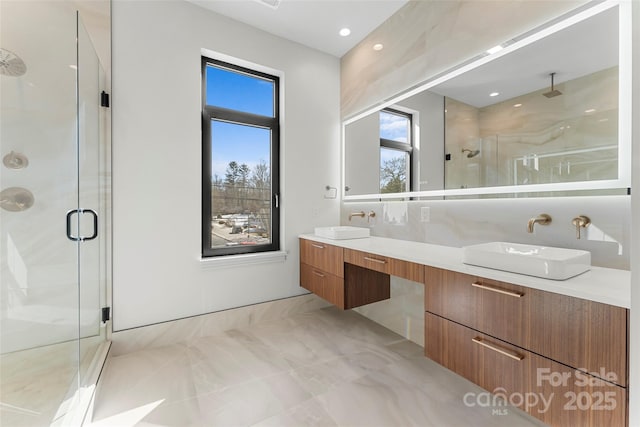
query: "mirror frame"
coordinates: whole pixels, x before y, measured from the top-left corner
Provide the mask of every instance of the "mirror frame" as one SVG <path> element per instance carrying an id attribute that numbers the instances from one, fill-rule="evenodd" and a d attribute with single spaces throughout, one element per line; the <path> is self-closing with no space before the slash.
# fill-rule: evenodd
<path id="1" fill-rule="evenodd" d="M 594 190 L 631 189 L 631 148 L 632 98 L 630 89 L 624 92 L 621 88 L 630 88 L 632 79 L 631 62 L 632 48 L 631 43 L 631 3 L 623 0 L 607 0 L 601 3 L 585 5 L 531 31 L 503 43 L 504 49 L 489 55 L 486 51 L 463 63 L 429 79 L 362 112 L 348 118 L 342 122 L 342 149 L 341 192 L 343 201 L 351 201 L 423 198 L 454 196 L 475 196 L 496 194 Z M 618 7 L 619 31 L 619 107 L 618 130 L 618 178 L 611 180 L 579 181 L 572 182 L 471 188 L 418 191 L 398 193 L 347 195 L 345 189 L 346 181 L 346 126 L 368 115 L 389 107 L 410 97 L 510 53 L 516 50 L 614 7 Z"/>

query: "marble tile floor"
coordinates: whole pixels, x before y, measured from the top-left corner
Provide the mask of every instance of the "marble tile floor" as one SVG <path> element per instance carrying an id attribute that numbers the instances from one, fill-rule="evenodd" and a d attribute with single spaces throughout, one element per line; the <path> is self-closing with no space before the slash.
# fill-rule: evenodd
<path id="1" fill-rule="evenodd" d="M 423 348 L 357 313 L 329 307 L 182 343 L 138 351 L 109 358 L 98 385 L 91 423 L 91 427 L 140 426 L 475 426 L 542 426 L 539 422 L 519 410 L 508 407 L 506 415 L 492 415 L 492 408 L 464 405 L 463 396 L 469 392 L 480 393 L 484 390 L 423 357 Z"/>
<path id="2" fill-rule="evenodd" d="M 78 379 L 78 355 L 82 354 L 80 367 L 82 374 L 86 373 L 96 352 L 100 339 L 89 337 L 80 341 L 70 341 L 13 352 L 0 355 L 0 427 L 43 427 L 61 424 L 70 404 L 69 396 L 76 391 Z"/>

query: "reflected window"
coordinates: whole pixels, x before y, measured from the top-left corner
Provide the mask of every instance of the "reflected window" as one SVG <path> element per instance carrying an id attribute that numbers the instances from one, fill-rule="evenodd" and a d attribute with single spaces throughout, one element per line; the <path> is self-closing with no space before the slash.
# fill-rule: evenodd
<path id="1" fill-rule="evenodd" d="M 412 118 L 411 114 L 391 109 L 385 109 L 380 112 L 380 193 L 395 193 L 411 191 L 412 187 L 411 182 L 411 170 L 413 146 L 412 129 Z"/>
<path id="2" fill-rule="evenodd" d="M 203 154 L 202 171 L 203 175 L 202 208 L 202 253 L 204 257 L 279 250 L 279 212 L 278 199 L 279 177 L 279 122 L 278 77 L 231 64 L 202 57 L 203 110 L 202 114 Z"/>

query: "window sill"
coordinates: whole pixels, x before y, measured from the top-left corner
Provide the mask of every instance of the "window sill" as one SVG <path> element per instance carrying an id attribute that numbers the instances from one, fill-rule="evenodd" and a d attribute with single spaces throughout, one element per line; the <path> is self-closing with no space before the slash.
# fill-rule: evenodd
<path id="1" fill-rule="evenodd" d="M 200 258 L 200 264 L 203 269 L 215 269 L 246 265 L 253 265 L 270 263 L 283 262 L 287 259 L 287 251 L 280 251 L 266 252 L 250 254 L 234 255 L 222 256 L 218 257 Z"/>

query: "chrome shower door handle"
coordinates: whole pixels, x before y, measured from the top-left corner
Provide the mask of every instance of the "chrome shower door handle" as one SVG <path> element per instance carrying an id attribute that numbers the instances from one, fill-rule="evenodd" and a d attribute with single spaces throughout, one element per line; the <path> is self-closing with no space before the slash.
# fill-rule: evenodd
<path id="1" fill-rule="evenodd" d="M 96 212 L 90 209 L 76 209 L 69 211 L 66 215 L 66 234 L 68 239 L 74 241 L 86 241 L 95 239 L 98 235 L 98 216 Z M 93 217 L 93 231 L 92 235 L 87 237 L 75 236 L 72 235 L 71 226 L 71 220 L 72 216 L 77 213 L 79 214 L 90 213 Z"/>

